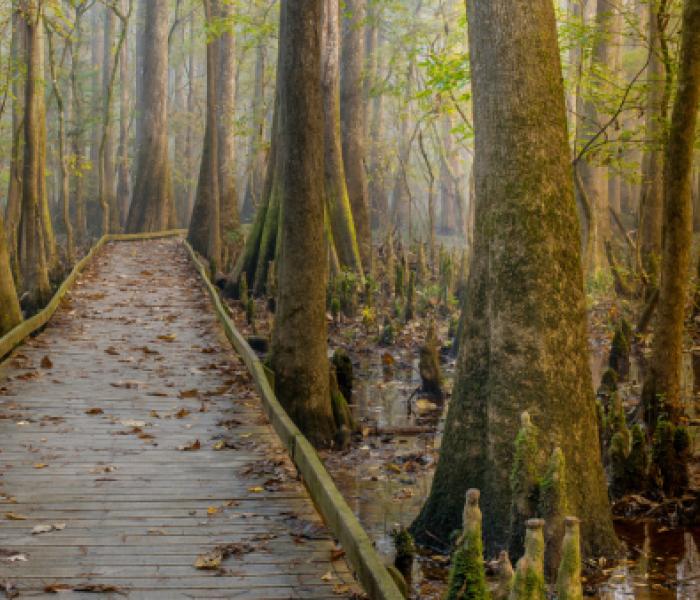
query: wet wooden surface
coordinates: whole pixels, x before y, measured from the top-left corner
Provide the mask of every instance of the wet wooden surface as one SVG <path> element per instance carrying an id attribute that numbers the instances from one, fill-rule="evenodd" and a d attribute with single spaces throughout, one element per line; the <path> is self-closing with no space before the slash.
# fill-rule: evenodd
<path id="1" fill-rule="evenodd" d="M 0 365 L 0 589 L 21 598 L 56 597 L 50 590 L 61 590 L 60 599 L 93 597 L 145 599 L 208 598 L 343 598 L 359 591 L 347 566 L 264 415 L 244 367 L 226 341 L 180 240 L 109 243 L 87 270 L 47 328 Z M 196 558 L 226 544 L 235 544 L 236 554 L 225 559 L 217 570 L 195 569 Z"/>

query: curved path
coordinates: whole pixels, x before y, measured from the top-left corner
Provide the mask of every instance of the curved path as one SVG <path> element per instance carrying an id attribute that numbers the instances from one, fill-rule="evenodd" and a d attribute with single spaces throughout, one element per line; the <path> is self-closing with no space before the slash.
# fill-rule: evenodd
<path id="1" fill-rule="evenodd" d="M 78 598 L 94 597 L 143 599 L 212 598 L 338 598 L 354 596 L 358 589 L 339 550 L 317 514 L 288 457 L 265 418 L 244 366 L 229 347 L 180 240 L 110 243 L 99 253 L 43 333 L 19 348 L 0 367 L 0 594 L 25 598 L 43 597 Z"/>

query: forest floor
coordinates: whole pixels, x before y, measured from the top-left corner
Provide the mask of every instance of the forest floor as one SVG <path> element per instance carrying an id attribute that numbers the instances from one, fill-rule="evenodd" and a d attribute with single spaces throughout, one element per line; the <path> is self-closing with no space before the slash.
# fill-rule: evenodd
<path id="1" fill-rule="evenodd" d="M 44 331 L 16 350 L 0 369 L 0 596 L 30 598 L 61 592 L 61 598 L 85 597 L 83 592 L 101 593 L 102 597 L 143 599 L 210 598 L 319 598 L 355 597 L 359 590 L 335 541 L 323 524 L 276 435 L 267 422 L 244 365 L 229 347 L 184 247 L 177 239 L 110 244 L 102 250 Z"/>

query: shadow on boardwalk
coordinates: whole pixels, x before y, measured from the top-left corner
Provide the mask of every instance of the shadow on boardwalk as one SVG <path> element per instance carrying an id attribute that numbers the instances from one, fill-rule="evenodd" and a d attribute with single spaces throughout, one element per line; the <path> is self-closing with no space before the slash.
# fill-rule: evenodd
<path id="1" fill-rule="evenodd" d="M 34 598 L 62 589 L 61 598 L 85 597 L 80 588 L 103 597 L 156 599 L 197 598 L 335 598 L 352 596 L 358 589 L 348 569 L 263 413 L 244 366 L 228 345 L 182 244 L 177 239 L 110 244 L 100 253 L 43 333 L 15 351 L 0 368 L 0 589 L 16 589 L 20 598 Z M 208 553 L 217 563 L 216 547 L 230 545 L 233 555 L 224 559 L 218 569 L 204 570 L 194 568 L 197 558 Z"/>

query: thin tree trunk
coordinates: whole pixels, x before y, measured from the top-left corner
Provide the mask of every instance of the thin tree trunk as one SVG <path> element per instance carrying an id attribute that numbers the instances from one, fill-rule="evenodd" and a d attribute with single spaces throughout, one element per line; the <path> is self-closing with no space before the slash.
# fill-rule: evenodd
<path id="1" fill-rule="evenodd" d="M 122 44 L 120 60 L 120 81 L 119 144 L 117 154 L 117 198 L 116 202 L 120 218 L 119 227 L 124 228 L 129 208 L 130 194 L 129 145 L 130 101 L 131 82 L 128 41 L 128 22 L 124 27 L 125 42 Z M 124 15 L 129 11 L 132 0 L 121 0 L 121 10 Z"/>
<path id="2" fill-rule="evenodd" d="M 281 5 L 279 79 L 282 88 L 280 98 L 281 191 L 282 195 L 281 237 L 278 265 L 278 288 L 277 311 L 273 332 L 272 362 L 278 399 L 301 430 L 317 448 L 331 446 L 335 430 L 330 400 L 326 321 L 327 243 L 324 231 L 323 149 L 324 132 L 320 116 L 323 112 L 323 99 L 319 76 L 321 69 L 321 34 L 318 26 L 322 17 L 322 0 L 305 0 L 304 2 L 286 1 Z"/>
<path id="3" fill-rule="evenodd" d="M 371 272 L 371 237 L 368 200 L 368 185 L 365 167 L 366 155 L 366 117 L 364 85 L 365 33 L 363 24 L 366 18 L 367 0 L 345 0 L 343 8 L 343 21 L 340 88 L 340 125 L 342 144 L 342 153 L 347 183 L 347 189 L 356 231 L 356 237 L 364 271 Z"/>
<path id="4" fill-rule="evenodd" d="M 683 343 L 686 301 L 688 294 L 692 241 L 692 204 L 691 199 L 693 148 L 700 97 L 700 4 L 695 0 L 686 0 L 684 6 L 681 49 L 677 93 L 674 105 L 667 148 L 665 154 L 664 193 L 664 235 L 657 317 L 654 333 L 653 352 L 649 377 L 645 383 L 644 395 L 647 400 L 645 419 L 652 430 L 662 415 L 675 425 L 680 424 L 685 414 L 681 394 Z"/>

